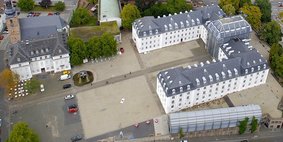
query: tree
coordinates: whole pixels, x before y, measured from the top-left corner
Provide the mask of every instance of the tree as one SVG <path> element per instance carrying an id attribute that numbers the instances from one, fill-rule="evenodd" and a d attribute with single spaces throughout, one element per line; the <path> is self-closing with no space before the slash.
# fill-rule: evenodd
<path id="1" fill-rule="evenodd" d="M 112 35 L 108 33 L 105 33 L 101 36 L 100 40 L 102 48 L 102 52 L 105 57 L 109 57 L 117 53 L 117 43 L 114 38 L 113 35 Z"/>
<path id="2" fill-rule="evenodd" d="M 126 4 L 122 10 L 121 14 L 122 22 L 122 26 L 127 29 L 131 29 L 132 28 L 132 24 L 134 21 L 135 20 L 141 17 L 140 13 L 136 6 L 132 4 L 127 4 L 127 6 Z"/>
<path id="3" fill-rule="evenodd" d="M 259 31 L 261 24 L 261 17 L 262 15 L 260 11 L 259 7 L 250 5 L 246 5 L 240 9 L 246 19 L 251 25 L 254 29 L 254 30 Z"/>
<path id="4" fill-rule="evenodd" d="M 100 38 L 95 36 L 88 40 L 86 47 L 87 45 L 87 48 L 89 55 L 88 54 L 89 58 L 96 59 L 102 56 L 102 51 L 100 42 Z"/>
<path id="5" fill-rule="evenodd" d="M 74 11 L 70 24 L 71 22 L 71 26 L 75 26 L 73 27 L 86 24 L 90 21 L 91 17 L 91 16 L 88 11 L 87 9 L 83 8 L 78 8 Z"/>
<path id="6" fill-rule="evenodd" d="M 17 4 L 18 7 L 23 11 L 29 11 L 33 9 L 34 7 L 34 3 L 35 5 L 34 0 L 19 0 Z"/>
<path id="7" fill-rule="evenodd" d="M 282 48 L 280 44 L 276 43 L 272 45 L 270 50 L 269 57 L 270 65 L 273 70 L 275 70 L 276 66 L 276 63 L 279 58 L 282 54 Z"/>
<path id="8" fill-rule="evenodd" d="M 182 139 L 185 135 L 183 131 L 183 128 L 180 128 L 179 131 L 179 139 Z"/>
<path id="9" fill-rule="evenodd" d="M 88 2 L 92 4 L 96 4 L 97 2 L 97 0 L 87 0 Z"/>
<path id="10" fill-rule="evenodd" d="M 13 128 L 8 139 L 7 138 L 6 142 L 39 142 L 40 140 L 39 141 L 39 136 L 30 128 L 29 128 L 27 123 L 23 122 L 17 122 L 13 127 Z"/>
<path id="11" fill-rule="evenodd" d="M 232 4 L 228 4 L 224 6 L 222 7 L 224 8 L 222 8 L 225 13 L 229 16 L 235 15 L 235 9 Z"/>
<path id="12" fill-rule="evenodd" d="M 270 22 L 271 20 L 271 2 L 270 4 L 269 0 L 256 0 L 255 2 L 258 7 L 259 7 L 262 14 L 261 20 L 263 23 Z"/>
<path id="13" fill-rule="evenodd" d="M 275 75 L 276 75 L 282 78 L 283 76 L 283 56 L 281 53 L 281 56 L 277 56 L 274 60 L 275 60 L 275 70 L 274 68 Z"/>
<path id="14" fill-rule="evenodd" d="M 63 11 L 65 8 L 65 3 L 61 1 L 60 1 L 56 3 L 55 3 L 54 7 L 55 5 L 55 10 L 59 11 Z"/>
<path id="15" fill-rule="evenodd" d="M 251 0 L 240 0 L 239 4 L 239 8 L 241 8 L 245 5 L 251 5 L 251 3 L 252 5 Z"/>
<path id="16" fill-rule="evenodd" d="M 191 4 L 187 4 L 186 0 L 167 0 L 167 5 L 166 3 L 167 11 L 170 13 L 178 13 L 182 11 L 188 11 L 192 9 L 192 5 Z"/>
<path id="17" fill-rule="evenodd" d="M 242 121 L 240 121 L 239 130 L 239 134 L 241 134 L 245 133 L 247 126 L 249 118 L 247 117 Z"/>
<path id="18" fill-rule="evenodd" d="M 82 42 L 84 41 L 78 38 L 69 37 L 68 40 L 67 44 L 68 44 L 70 51 L 70 63 L 73 65 L 79 65 L 83 63 L 83 59 L 87 58 L 87 49 L 84 42 Z"/>
<path id="19" fill-rule="evenodd" d="M 238 11 L 240 7 L 239 8 L 240 0 L 219 0 L 219 5 L 222 9 L 225 5 L 230 4 L 232 4 L 236 12 L 237 11 Z"/>
<path id="20" fill-rule="evenodd" d="M 268 22 L 268 23 L 263 25 L 263 27 L 261 31 L 261 39 L 262 39 L 268 43 L 269 45 L 273 45 L 274 43 L 278 43 L 281 39 L 281 26 L 275 21 L 270 21 L 272 22 Z"/>
<path id="21" fill-rule="evenodd" d="M 251 123 L 251 133 L 253 133 L 257 130 L 258 126 L 258 120 L 253 116 Z"/>
<path id="22" fill-rule="evenodd" d="M 144 16 L 152 16 L 156 17 L 166 15 L 170 14 L 169 13 L 167 9 L 167 8 L 166 4 L 159 3 L 154 5 L 148 9 L 146 9 L 143 13 Z"/>
<path id="23" fill-rule="evenodd" d="M 41 2 L 39 2 L 39 5 L 42 7 L 47 8 L 52 4 L 51 0 L 41 0 Z"/>
<path id="24" fill-rule="evenodd" d="M 5 89 L 6 92 L 8 92 L 10 88 L 12 88 L 16 85 L 19 80 L 19 79 L 18 75 L 12 72 L 9 68 L 5 68 L 0 74 L 0 86 Z"/>
<path id="25" fill-rule="evenodd" d="M 25 90 L 29 90 L 27 91 L 32 94 L 36 92 L 40 87 L 40 83 L 39 80 L 38 80 L 34 78 L 30 79 L 32 80 L 27 81 L 25 87 L 24 85 Z"/>
<path id="26" fill-rule="evenodd" d="M 154 5 L 157 1 L 158 0 L 135 0 L 135 4 L 140 11 L 144 11 L 144 10 L 149 8 Z"/>

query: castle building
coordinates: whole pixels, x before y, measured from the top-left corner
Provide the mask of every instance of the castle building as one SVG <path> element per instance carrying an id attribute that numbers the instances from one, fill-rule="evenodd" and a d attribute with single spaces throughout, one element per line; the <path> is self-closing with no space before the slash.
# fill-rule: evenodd
<path id="1" fill-rule="evenodd" d="M 267 62 L 249 43 L 252 30 L 248 22 L 241 16 L 226 17 L 222 10 L 216 4 L 211 6 L 203 7 L 195 11 L 188 12 L 155 18 L 153 17 L 144 17 L 136 20 L 133 24 L 132 38 L 135 43 L 139 53 L 143 53 L 168 46 L 184 42 L 198 39 L 202 39 L 208 52 L 212 56 L 213 60 L 191 66 L 185 68 L 179 67 L 159 72 L 157 76 L 157 88 L 156 90 L 162 105 L 166 113 L 175 112 L 189 107 L 221 98 L 227 94 L 257 86 L 266 82 L 269 69 Z"/>

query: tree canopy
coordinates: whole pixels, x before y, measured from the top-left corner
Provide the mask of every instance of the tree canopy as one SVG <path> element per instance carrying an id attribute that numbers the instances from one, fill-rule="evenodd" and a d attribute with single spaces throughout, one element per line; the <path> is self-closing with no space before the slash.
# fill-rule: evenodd
<path id="1" fill-rule="evenodd" d="M 73 13 L 73 14 L 72 18 L 70 22 L 71 26 L 77 26 L 86 24 L 91 20 L 91 16 L 88 11 L 87 9 L 83 8 L 77 8 Z"/>
<path id="2" fill-rule="evenodd" d="M 39 137 L 32 129 L 28 127 L 28 124 L 24 122 L 17 122 L 13 127 L 13 128 L 10 134 L 8 140 L 7 138 L 6 142 L 38 142 L 40 141 Z"/>
<path id="3" fill-rule="evenodd" d="M 51 0 L 41 0 L 41 2 L 39 2 L 39 5 L 42 7 L 47 8 L 52 4 Z"/>
<path id="4" fill-rule="evenodd" d="M 262 39 L 268 43 L 270 45 L 275 44 L 273 43 L 278 43 L 281 39 L 281 27 L 276 21 L 272 21 L 270 22 L 269 22 L 263 25 L 263 26 L 261 30 L 261 39 Z"/>
<path id="5" fill-rule="evenodd" d="M 246 19 L 251 25 L 254 29 L 254 30 L 259 31 L 261 26 L 261 18 L 262 14 L 261 13 L 259 7 L 251 5 L 246 5 L 240 9 L 241 11 L 244 15 Z"/>
<path id="6" fill-rule="evenodd" d="M 239 9 L 240 0 L 219 0 L 219 5 L 222 9 L 225 5 L 230 4 L 232 4 L 233 8 L 234 6 L 235 11 L 238 11 Z"/>
<path id="7" fill-rule="evenodd" d="M 80 39 L 79 38 L 69 37 L 68 39 L 68 43 L 70 50 L 70 61 L 72 65 L 78 65 L 82 64 L 84 59 L 97 59 L 103 57 L 109 57 L 116 54 L 117 52 L 117 43 L 114 38 L 114 36 L 108 33 L 105 33 L 100 37 L 95 36 L 91 38 L 85 43 Z"/>
<path id="8" fill-rule="evenodd" d="M 61 1 L 60 1 L 56 3 L 55 3 L 54 7 L 55 5 L 55 10 L 59 11 L 63 11 L 65 8 L 65 3 Z"/>
<path id="9" fill-rule="evenodd" d="M 141 17 L 140 12 L 136 6 L 132 4 L 128 4 L 124 6 L 121 12 L 122 24 L 123 27 L 127 29 L 131 29 L 132 28 L 132 24 L 134 21 L 135 20 Z"/>
<path id="10" fill-rule="evenodd" d="M 251 133 L 253 133 L 257 130 L 258 126 L 258 120 L 253 116 L 251 123 Z"/>
<path id="11" fill-rule="evenodd" d="M 269 0 L 256 0 L 255 3 L 260 9 L 260 10 L 262 14 L 261 20 L 263 23 L 270 22 L 271 20 L 271 2 L 270 4 Z"/>
<path id="12" fill-rule="evenodd" d="M 228 5 L 224 5 L 222 8 L 225 13 L 229 16 L 235 15 L 235 11 L 236 13 L 235 9 L 232 4 L 226 4 Z"/>
<path id="13" fill-rule="evenodd" d="M 249 118 L 247 116 L 244 120 L 240 121 L 239 128 L 239 134 L 241 134 L 245 133 L 247 126 Z"/>
<path id="14" fill-rule="evenodd" d="M 9 68 L 5 68 L 0 74 L 0 86 L 5 89 L 6 92 L 10 90 L 9 89 L 14 87 L 19 80 L 19 79 L 18 75 L 12 72 Z"/>
<path id="15" fill-rule="evenodd" d="M 135 4 L 141 12 L 142 11 L 143 11 L 149 8 L 154 5 L 157 1 L 158 0 L 135 0 Z"/>
<path id="16" fill-rule="evenodd" d="M 283 50 L 280 44 L 276 43 L 272 45 L 270 50 L 269 59 L 270 63 L 270 67 L 274 70 L 275 74 L 276 75 L 282 78 L 283 76 L 283 54 L 282 56 Z"/>
<path id="17" fill-rule="evenodd" d="M 33 9 L 34 8 L 34 4 L 35 4 L 34 0 L 19 0 L 17 4 L 18 7 L 23 11 L 29 11 Z"/>
<path id="18" fill-rule="evenodd" d="M 148 9 L 146 9 L 143 13 L 144 16 L 156 16 L 154 17 L 161 16 L 171 14 L 187 11 L 188 11 L 192 10 L 192 6 L 191 4 L 187 4 L 185 0 L 167 0 L 167 2 L 166 4 L 162 3 L 159 3 L 154 5 Z"/>
<path id="19" fill-rule="evenodd" d="M 87 0 L 89 3 L 96 4 L 98 0 Z"/>

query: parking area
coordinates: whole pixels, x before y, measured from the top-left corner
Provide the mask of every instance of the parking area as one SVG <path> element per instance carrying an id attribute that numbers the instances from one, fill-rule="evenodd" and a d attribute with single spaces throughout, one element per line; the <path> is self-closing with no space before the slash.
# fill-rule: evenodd
<path id="1" fill-rule="evenodd" d="M 164 113 L 160 103 L 156 95 L 152 94 L 146 82 L 145 77 L 141 76 L 127 80 L 117 83 L 98 88 L 84 92 L 78 93 L 78 101 L 84 133 L 86 138 L 89 138 L 104 134 L 112 131 L 127 127 L 134 124 L 151 119 L 155 117 L 159 116 Z M 125 100 L 121 102 L 122 98 Z"/>
<path id="2" fill-rule="evenodd" d="M 11 116 L 11 123 L 13 124 L 19 121 L 24 121 L 28 123 L 30 127 L 36 131 L 39 135 L 42 142 L 63 142 L 70 141 L 70 138 L 78 134 L 82 134 L 82 127 L 80 121 L 80 117 L 79 113 L 71 113 L 67 112 L 67 107 L 71 104 L 78 102 L 76 99 L 68 100 L 67 101 L 62 98 L 55 99 L 39 103 L 22 107 L 13 108 Z"/>

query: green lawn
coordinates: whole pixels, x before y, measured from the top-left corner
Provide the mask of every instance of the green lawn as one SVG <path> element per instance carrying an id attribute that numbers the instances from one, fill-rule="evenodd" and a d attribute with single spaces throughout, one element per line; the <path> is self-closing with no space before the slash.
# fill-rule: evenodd
<path id="1" fill-rule="evenodd" d="M 83 39 L 85 41 L 86 41 L 90 38 L 94 36 L 100 36 L 104 33 L 107 32 L 113 35 L 116 35 L 120 33 L 120 31 L 116 22 L 104 22 L 103 24 L 102 22 L 100 26 L 86 26 L 71 28 L 70 32 L 71 36 L 77 37 Z"/>
<path id="2" fill-rule="evenodd" d="M 51 6 L 47 8 L 44 8 L 39 5 L 35 5 L 33 9 L 33 11 L 38 11 L 51 12 L 55 12 L 56 11 L 54 6 Z"/>

